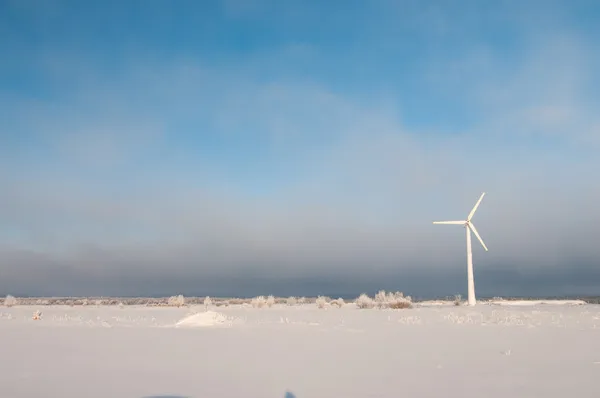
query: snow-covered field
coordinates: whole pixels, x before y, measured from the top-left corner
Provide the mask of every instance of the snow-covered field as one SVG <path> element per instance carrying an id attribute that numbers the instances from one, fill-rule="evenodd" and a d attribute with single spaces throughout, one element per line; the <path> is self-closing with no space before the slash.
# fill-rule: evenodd
<path id="1" fill-rule="evenodd" d="M 207 314 L 203 306 L 176 308 L 31 306 L 0 307 L 0 398 L 46 398 L 239 397 L 243 398 L 466 397 L 600 397 L 600 306 L 543 304 L 510 306 L 481 304 L 473 308 L 441 304 L 399 310 L 357 309 L 353 304 L 338 308 L 318 309 L 314 304 L 290 307 L 281 304 L 272 308 L 210 307 Z M 42 320 L 31 319 L 36 310 L 42 311 Z"/>

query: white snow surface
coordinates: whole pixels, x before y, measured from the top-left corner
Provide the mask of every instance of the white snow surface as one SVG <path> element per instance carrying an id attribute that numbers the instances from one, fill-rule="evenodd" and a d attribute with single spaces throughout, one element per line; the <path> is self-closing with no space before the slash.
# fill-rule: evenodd
<path id="1" fill-rule="evenodd" d="M 245 306 L 180 308 L 136 307 L 44 307 L 30 306 L 0 307 L 0 397 L 13 398 L 55 397 L 59 398 L 236 397 L 250 398 L 453 397 L 545 397 L 600 397 L 600 305 L 555 305 L 551 304 L 505 307 L 481 304 L 475 307 L 455 306 L 421 306 L 400 310 L 357 309 L 353 304 L 338 308 L 318 309 L 314 304 L 290 307 L 282 305 L 258 309 Z M 42 311 L 42 320 L 32 320 L 32 313 Z"/>
<path id="2" fill-rule="evenodd" d="M 587 303 L 582 300 L 491 300 L 487 303 L 495 305 L 514 306 L 526 306 L 549 305 L 584 305 Z"/>

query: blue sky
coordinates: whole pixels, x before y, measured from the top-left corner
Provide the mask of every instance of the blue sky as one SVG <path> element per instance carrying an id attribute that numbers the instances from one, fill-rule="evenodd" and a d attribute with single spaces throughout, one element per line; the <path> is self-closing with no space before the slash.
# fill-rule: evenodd
<path id="1" fill-rule="evenodd" d="M 130 1 L 126 2 L 0 1 L 0 180 L 5 192 L 0 199 L 1 291 L 16 294 L 283 294 L 354 293 L 382 288 L 403 290 L 414 295 L 465 293 L 464 235 L 459 228 L 431 226 L 433 219 L 464 218 L 482 191 L 488 192 L 475 221 L 490 251 L 474 248 L 477 289 L 482 294 L 546 294 L 595 293 L 600 285 L 600 250 L 597 243 L 600 156 L 600 95 L 599 5 L 592 1 L 369 1 L 225 1 Z"/>

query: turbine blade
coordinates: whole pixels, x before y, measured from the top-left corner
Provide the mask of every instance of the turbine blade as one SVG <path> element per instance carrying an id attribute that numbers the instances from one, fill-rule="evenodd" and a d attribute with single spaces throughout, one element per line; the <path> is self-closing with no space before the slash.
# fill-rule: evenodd
<path id="1" fill-rule="evenodd" d="M 437 222 L 433 222 L 433 224 L 446 224 L 459 225 L 463 225 L 467 222 L 465 221 L 439 221 Z"/>
<path id="2" fill-rule="evenodd" d="M 476 211 L 482 200 L 485 194 L 485 192 L 483 192 L 479 199 L 469 214 L 467 218 L 468 221 L 470 221 Z"/>
<path id="3" fill-rule="evenodd" d="M 469 226 L 472 231 L 478 239 L 486 251 L 488 251 L 488 249 L 483 241 L 474 225 L 471 223 L 469 223 Z"/>

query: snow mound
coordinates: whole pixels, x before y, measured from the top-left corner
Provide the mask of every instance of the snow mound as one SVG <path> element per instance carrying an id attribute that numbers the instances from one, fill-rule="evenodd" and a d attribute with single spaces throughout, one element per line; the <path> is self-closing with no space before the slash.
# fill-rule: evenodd
<path id="1" fill-rule="evenodd" d="M 223 325 L 227 322 L 227 318 L 224 314 L 212 311 L 208 311 L 204 312 L 198 313 L 185 317 L 176 323 L 176 327 L 206 327 Z"/>
<path id="2" fill-rule="evenodd" d="M 584 305 L 587 303 L 582 300 L 492 300 L 488 303 L 495 305 L 510 306 L 533 306 L 542 304 L 549 305 Z"/>
<path id="3" fill-rule="evenodd" d="M 419 302 L 418 301 L 417 306 L 425 307 L 444 306 L 454 306 L 454 302 L 453 301 L 435 300 L 428 300 L 426 301 Z"/>

